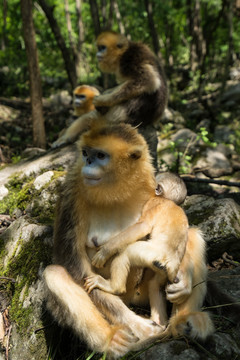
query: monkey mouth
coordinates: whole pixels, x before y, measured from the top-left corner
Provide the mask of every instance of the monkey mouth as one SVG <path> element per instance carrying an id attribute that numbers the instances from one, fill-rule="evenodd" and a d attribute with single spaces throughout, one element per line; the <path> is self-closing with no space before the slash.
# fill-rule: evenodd
<path id="1" fill-rule="evenodd" d="M 85 176 L 84 179 L 84 183 L 87 185 L 96 185 L 100 183 L 101 181 L 101 177 Z"/>

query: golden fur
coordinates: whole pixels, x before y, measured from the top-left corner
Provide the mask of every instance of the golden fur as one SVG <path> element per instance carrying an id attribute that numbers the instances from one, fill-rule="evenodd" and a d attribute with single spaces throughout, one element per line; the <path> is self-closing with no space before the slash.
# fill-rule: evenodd
<path id="1" fill-rule="evenodd" d="M 81 155 L 67 177 L 57 207 L 54 235 L 54 264 L 47 267 L 44 272 L 44 278 L 47 291 L 47 306 L 59 323 L 67 325 L 80 337 L 85 340 L 90 349 L 100 352 L 107 352 L 108 358 L 119 358 L 129 351 L 139 349 L 165 335 L 163 328 L 149 319 L 136 315 L 128 306 L 132 304 L 141 306 L 149 304 L 149 282 L 155 275 L 151 269 L 144 271 L 138 267 L 132 267 L 127 279 L 126 293 L 120 297 L 97 289 L 88 294 L 84 288 L 84 278 L 97 274 L 106 278 L 110 277 L 111 259 L 107 260 L 106 267 L 99 269 L 93 266 L 91 262 L 99 247 L 138 222 L 142 214 L 144 206 L 150 199 L 155 199 L 155 185 L 154 170 L 150 160 L 146 142 L 137 130 L 126 124 L 106 126 L 96 126 L 82 136 L 79 145 L 80 152 L 85 146 L 108 152 L 110 161 L 99 172 L 101 182 L 97 185 L 88 185 L 83 174 L 84 164 Z M 167 334 L 186 333 L 196 335 L 203 333 L 205 338 L 209 332 L 211 321 L 203 323 L 197 319 L 207 316 L 199 311 L 205 294 L 205 284 L 192 288 L 199 279 L 204 280 L 206 275 L 206 267 L 204 259 L 204 246 L 201 254 L 198 248 L 204 241 L 196 230 L 189 230 L 188 243 L 196 245 L 186 261 L 184 257 L 177 275 L 180 280 L 178 284 L 171 284 L 166 287 L 167 297 L 175 304 Z M 159 296 L 160 292 L 156 290 L 151 305 L 155 312 L 154 317 L 160 316 L 166 296 Z M 184 293 L 182 283 L 189 291 Z M 190 332 L 188 323 L 194 325 Z M 178 293 L 183 297 L 178 301 Z M 197 311 L 197 316 L 191 311 Z M 153 291 L 156 286 L 153 282 Z"/>
<path id="2" fill-rule="evenodd" d="M 79 117 L 80 116 L 89 112 L 95 110 L 95 106 L 93 104 L 93 99 L 94 97 L 99 95 L 100 94 L 98 90 L 94 87 L 86 85 L 83 85 L 76 87 L 73 92 L 73 97 L 74 115 Z M 78 98 L 82 96 L 82 98 Z"/>
<path id="3" fill-rule="evenodd" d="M 94 97 L 93 103 L 97 109 L 81 116 L 67 129 L 66 133 L 55 142 L 51 147 L 57 147 L 67 143 L 75 141 L 82 132 L 91 127 L 92 122 L 98 120 L 101 115 L 105 115 L 105 119 L 109 124 L 113 123 L 126 122 L 136 126 L 144 127 L 152 124 L 161 117 L 167 102 L 167 87 L 164 73 L 162 68 L 152 51 L 145 45 L 141 43 L 129 42 L 127 38 L 114 32 L 108 31 L 100 34 L 97 39 L 96 43 L 99 50 L 97 54 L 100 69 L 104 72 L 108 72 L 113 73 L 116 77 L 119 85 L 112 89 L 109 89 L 101 95 Z"/>

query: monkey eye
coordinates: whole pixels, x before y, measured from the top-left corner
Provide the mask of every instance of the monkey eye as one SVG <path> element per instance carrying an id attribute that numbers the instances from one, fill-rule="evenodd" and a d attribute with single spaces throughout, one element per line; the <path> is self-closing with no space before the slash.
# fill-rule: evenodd
<path id="1" fill-rule="evenodd" d="M 98 152 L 97 154 L 97 158 L 101 160 L 105 159 L 106 155 L 106 154 L 102 152 Z"/>
<path id="2" fill-rule="evenodd" d="M 88 155 L 86 149 L 82 149 L 82 154 L 84 157 L 88 157 L 86 156 Z"/>
<path id="3" fill-rule="evenodd" d="M 86 96 L 82 94 L 80 95 L 75 95 L 76 98 L 81 99 L 85 99 L 86 97 Z"/>
<path id="4" fill-rule="evenodd" d="M 106 50 L 106 46 L 104 45 L 99 45 L 98 48 L 99 51 L 102 52 Z"/>

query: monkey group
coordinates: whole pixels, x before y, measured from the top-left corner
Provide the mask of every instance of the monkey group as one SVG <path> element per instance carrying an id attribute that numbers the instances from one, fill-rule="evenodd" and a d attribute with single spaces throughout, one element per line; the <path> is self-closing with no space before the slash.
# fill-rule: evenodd
<path id="1" fill-rule="evenodd" d="M 116 359 L 131 351 L 139 350 L 158 339 L 183 335 L 204 340 L 215 330 L 209 313 L 200 311 L 207 291 L 207 269 L 205 259 L 205 242 L 199 229 L 189 227 L 186 215 L 179 205 L 186 198 L 186 187 L 179 177 L 168 173 L 155 176 L 156 164 L 153 160 L 156 152 L 144 131 L 162 116 L 167 100 L 167 88 L 164 73 L 155 56 L 146 45 L 129 41 L 126 37 L 111 31 L 101 33 L 97 39 L 99 69 L 115 75 L 119 85 L 100 95 L 92 88 L 77 88 L 74 92 L 74 105 L 76 115 L 80 116 L 55 143 L 54 148 L 77 139 L 78 155 L 75 165 L 69 170 L 58 201 L 54 230 L 53 264 L 44 269 L 44 278 L 47 297 L 47 307 L 60 324 L 68 326 L 94 351 L 106 353 L 108 359 Z M 138 306 L 150 306 L 150 318 L 142 317 L 129 308 L 130 304 Z M 166 302 L 172 303 L 171 314 L 167 310 Z M 89 102 L 81 112 L 81 101 Z"/>
<path id="2" fill-rule="evenodd" d="M 94 97 L 93 102 L 95 110 L 88 112 L 84 115 L 80 116 L 52 146 L 55 148 L 64 144 L 75 141 L 82 132 L 91 126 L 91 122 L 103 115 L 108 123 L 113 123 L 126 122 L 138 127 L 138 129 L 146 139 L 148 143 L 151 155 L 154 160 L 154 165 L 157 169 L 157 135 L 154 124 L 162 115 L 167 103 L 167 86 L 163 68 L 151 50 L 145 44 L 129 41 L 126 37 L 111 31 L 105 31 L 99 35 L 96 42 L 98 50 L 96 54 L 100 70 L 105 73 L 114 74 L 119 85 L 112 89 L 109 89 L 104 93 Z"/>

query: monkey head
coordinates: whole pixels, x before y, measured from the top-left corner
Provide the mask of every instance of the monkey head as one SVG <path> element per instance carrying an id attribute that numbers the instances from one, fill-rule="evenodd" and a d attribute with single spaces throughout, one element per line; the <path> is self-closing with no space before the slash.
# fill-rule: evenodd
<path id="1" fill-rule="evenodd" d="M 100 126 L 98 125 L 82 135 L 78 144 L 80 152 L 80 165 L 81 169 L 82 185 L 85 189 L 84 194 L 88 197 L 88 201 L 96 203 L 117 202 L 121 202 L 132 196 L 138 186 L 143 186 L 142 181 L 148 180 L 154 192 L 155 181 L 153 168 L 147 145 L 143 137 L 132 127 L 128 124 L 120 124 L 109 126 Z"/>
<path id="2" fill-rule="evenodd" d="M 177 204 L 179 205 L 184 202 L 187 195 L 187 189 L 185 184 L 183 180 L 176 174 L 168 172 L 164 172 L 166 173 L 158 173 L 156 176 L 156 182 L 157 184 L 155 193 L 159 196 L 162 196 L 173 201 Z"/>
<path id="3" fill-rule="evenodd" d="M 98 50 L 96 54 L 100 70 L 106 73 L 116 73 L 119 68 L 119 62 L 122 55 L 125 52 L 129 45 L 128 39 L 124 36 L 112 31 L 105 31 L 100 34 L 97 38 L 96 43 Z"/>
<path id="4" fill-rule="evenodd" d="M 94 87 L 86 85 L 83 85 L 76 87 L 73 92 L 74 115 L 79 116 L 80 116 L 86 113 L 95 109 L 95 108 L 92 101 L 94 97 L 99 95 L 100 94 L 98 90 Z"/>

